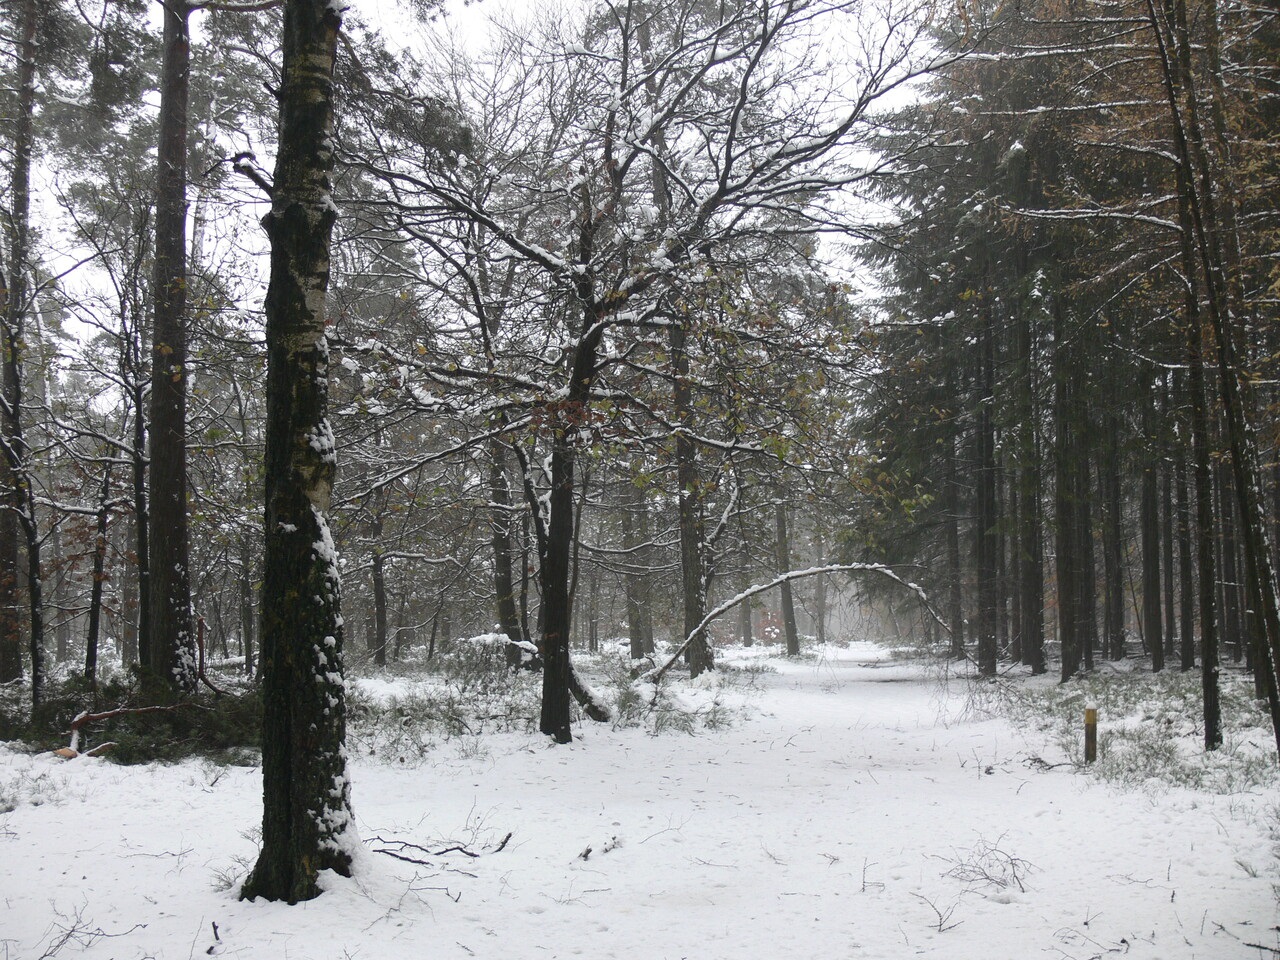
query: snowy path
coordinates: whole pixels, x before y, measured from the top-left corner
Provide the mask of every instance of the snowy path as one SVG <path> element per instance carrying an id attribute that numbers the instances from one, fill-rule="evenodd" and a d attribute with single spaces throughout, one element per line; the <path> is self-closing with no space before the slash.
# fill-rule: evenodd
<path id="1" fill-rule="evenodd" d="M 1119 791 L 1059 768 L 1044 772 L 1026 761 L 1046 748 L 999 721 L 939 721 L 961 712 L 963 689 L 944 695 L 914 668 L 870 663 L 878 654 L 866 646 L 835 660 L 786 664 L 764 678 L 756 718 L 698 737 L 585 727 L 570 748 L 549 748 L 537 737 L 503 736 L 443 746 L 432 764 L 415 769 L 360 762 L 353 773 L 362 832 L 429 844 L 444 837 L 484 846 L 514 833 L 505 850 L 473 859 L 451 854 L 428 870 L 371 854 L 360 882 L 339 882 L 317 901 L 295 907 L 239 903 L 212 882 L 254 848 L 241 834 L 259 820 L 259 774 L 198 764 L 130 769 L 84 760 L 67 763 L 0 752 L 0 796 L 19 805 L 0 817 L 0 958 L 39 958 L 79 913 L 84 935 L 55 956 L 187 958 L 208 953 L 266 960 L 440 958 L 773 958 L 780 954 L 828 958 L 936 957 L 957 960 L 1038 957 L 1257 958 L 1249 943 L 1277 944 L 1276 859 L 1263 822 L 1280 795 L 1217 797 L 1181 791 Z"/>

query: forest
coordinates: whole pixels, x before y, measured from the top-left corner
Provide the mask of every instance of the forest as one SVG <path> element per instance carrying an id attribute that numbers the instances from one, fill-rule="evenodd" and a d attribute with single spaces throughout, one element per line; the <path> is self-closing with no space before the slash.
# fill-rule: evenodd
<path id="1" fill-rule="evenodd" d="M 1280 330 L 1280 11 L 1237 0 L 586 0 L 549 5 L 312 0 L 2 0 L 0 21 L 0 740 L 89 752 L 160 725 L 168 744 L 230 737 L 260 748 L 265 810 L 259 855 L 241 896 L 306 901 L 360 864 L 347 772 L 352 730 L 366 737 L 375 686 L 411 672 L 487 670 L 448 716 L 469 733 L 495 718 L 563 746 L 684 684 L 694 698 L 760 649 L 793 664 L 843 642 L 877 640 L 981 686 L 1049 677 L 1071 692 L 1105 671 L 1146 684 L 1177 673 L 1203 751 L 1220 750 L 1239 706 L 1279 749 Z M 162 760 L 156 741 L 116 750 Z"/>

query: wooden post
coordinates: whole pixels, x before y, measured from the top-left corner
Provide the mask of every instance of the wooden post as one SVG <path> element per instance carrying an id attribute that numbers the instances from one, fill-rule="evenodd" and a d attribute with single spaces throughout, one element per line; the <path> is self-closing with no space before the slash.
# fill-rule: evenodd
<path id="1" fill-rule="evenodd" d="M 1086 707 L 1085 712 L 1085 728 L 1084 759 L 1086 763 L 1093 763 L 1097 756 L 1097 722 L 1098 712 L 1096 707 Z"/>

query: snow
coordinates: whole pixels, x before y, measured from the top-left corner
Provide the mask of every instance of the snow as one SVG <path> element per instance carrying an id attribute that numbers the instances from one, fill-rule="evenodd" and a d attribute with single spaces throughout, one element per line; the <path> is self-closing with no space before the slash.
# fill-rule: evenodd
<path id="1" fill-rule="evenodd" d="M 367 844 L 353 880 L 326 875 L 319 899 L 294 906 L 236 900 L 235 890 L 255 855 L 262 789 L 258 770 L 199 762 L 127 768 L 89 757 L 70 761 L 0 747 L 0 937 L 5 957 L 40 957 L 65 937 L 59 956 L 173 959 L 199 955 L 292 960 L 500 957 L 680 958 L 751 960 L 779 954 L 841 958 L 931 957 L 964 960 L 1022 957 L 1252 958 L 1277 945 L 1275 818 L 1280 789 L 1217 795 L 1180 788 L 1119 789 L 1077 772 L 1035 733 L 973 710 L 972 690 L 962 683 L 941 684 L 919 665 L 893 662 L 878 648 L 858 644 L 799 661 L 769 660 L 748 713 L 729 726 L 690 735 L 580 724 L 575 743 L 555 748 L 537 734 L 497 734 L 442 742 L 425 762 L 353 756 L 350 766 L 359 832 Z M 474 853 L 416 854 L 423 866 L 381 854 L 403 840 L 434 851 L 461 844 Z M 394 678 L 360 681 L 393 696 Z M 681 695 L 697 700 L 701 688 L 691 683 Z"/>

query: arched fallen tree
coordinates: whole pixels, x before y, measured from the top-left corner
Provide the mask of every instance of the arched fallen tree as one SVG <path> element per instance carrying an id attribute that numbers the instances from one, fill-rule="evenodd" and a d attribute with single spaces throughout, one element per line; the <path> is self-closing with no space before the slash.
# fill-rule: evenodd
<path id="1" fill-rule="evenodd" d="M 822 574 L 844 572 L 848 573 L 861 572 L 876 573 L 886 577 L 916 594 L 925 610 L 949 634 L 951 629 L 931 605 L 925 592 L 919 585 L 903 579 L 890 568 L 882 564 L 864 563 L 850 563 L 829 565 L 785 572 L 769 582 L 752 586 L 716 607 L 708 613 L 664 664 L 646 672 L 636 679 L 636 684 L 653 684 L 658 682 L 684 655 L 693 643 L 705 633 L 707 627 L 716 619 L 752 597 L 788 582 Z"/>

